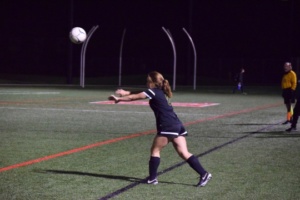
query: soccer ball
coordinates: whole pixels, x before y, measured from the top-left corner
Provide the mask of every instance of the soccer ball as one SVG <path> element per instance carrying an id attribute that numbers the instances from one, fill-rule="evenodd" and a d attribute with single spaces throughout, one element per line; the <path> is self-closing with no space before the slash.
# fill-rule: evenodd
<path id="1" fill-rule="evenodd" d="M 70 39 L 73 43 L 78 44 L 83 43 L 86 39 L 87 35 L 84 29 L 80 27 L 76 27 L 72 28 L 72 29 L 69 34 Z"/>

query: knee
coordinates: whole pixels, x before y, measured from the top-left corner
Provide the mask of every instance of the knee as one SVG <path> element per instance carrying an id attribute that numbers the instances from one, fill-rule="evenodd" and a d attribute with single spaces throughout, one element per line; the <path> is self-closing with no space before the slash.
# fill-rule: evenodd
<path id="1" fill-rule="evenodd" d="M 189 158 L 191 158 L 189 157 L 193 155 L 189 152 L 187 151 L 185 152 L 178 152 L 178 154 L 183 160 L 187 160 Z"/>
<path id="2" fill-rule="evenodd" d="M 150 152 L 151 156 L 158 157 L 160 157 L 160 149 L 158 148 L 152 147 Z"/>

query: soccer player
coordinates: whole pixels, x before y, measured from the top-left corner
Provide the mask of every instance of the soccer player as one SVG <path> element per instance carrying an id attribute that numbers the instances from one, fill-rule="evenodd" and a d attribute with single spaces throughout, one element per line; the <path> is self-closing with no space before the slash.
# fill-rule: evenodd
<path id="1" fill-rule="evenodd" d="M 234 80 L 235 78 L 235 85 L 233 89 L 233 93 L 237 92 L 235 91 L 237 90 L 241 91 L 242 94 L 247 94 L 244 91 L 244 77 L 245 69 L 243 68 L 241 68 L 239 72 L 236 74 Z"/>
<path id="2" fill-rule="evenodd" d="M 147 81 L 147 85 L 148 89 L 140 93 L 134 94 L 132 92 L 121 89 L 116 90 L 115 94 L 119 96 L 111 95 L 108 100 L 114 100 L 116 104 L 121 101 L 132 101 L 142 99 L 150 99 L 149 104 L 154 113 L 156 120 L 157 135 L 155 137 L 153 141 L 151 149 L 151 153 L 149 163 L 149 175 L 147 183 L 155 185 L 158 184 L 157 175 L 157 170 L 159 166 L 160 162 L 160 153 L 163 148 L 170 142 L 172 143 L 179 156 L 187 162 L 200 176 L 200 180 L 196 186 L 202 187 L 205 186 L 212 177 L 212 175 L 204 169 L 197 158 L 192 154 L 188 151 L 187 144 L 185 136 L 187 136 L 187 132 L 184 126 L 175 113 L 172 106 L 170 102 L 170 98 L 172 97 L 172 93 L 171 88 L 168 81 L 160 73 L 153 71 L 148 74 Z"/>
<path id="3" fill-rule="evenodd" d="M 297 84 L 297 78 L 296 73 L 292 70 L 292 66 L 290 62 L 286 62 L 285 64 L 284 62 L 284 72 L 285 72 L 282 78 L 281 84 L 282 92 L 282 96 L 284 100 L 284 103 L 286 107 L 287 111 L 286 120 L 283 124 L 291 123 L 292 121 L 292 113 L 293 111 L 292 104 L 295 103 L 295 92 Z"/>
<path id="4" fill-rule="evenodd" d="M 297 84 L 296 91 L 296 103 L 294 109 L 291 125 L 291 127 L 285 130 L 288 132 L 292 132 L 297 131 L 297 126 L 298 120 L 300 113 L 300 92 L 299 79 Z"/>

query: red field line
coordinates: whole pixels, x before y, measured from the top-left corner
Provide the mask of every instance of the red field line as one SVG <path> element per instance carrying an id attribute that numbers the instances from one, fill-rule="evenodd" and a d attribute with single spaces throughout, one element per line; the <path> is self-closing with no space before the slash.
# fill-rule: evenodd
<path id="1" fill-rule="evenodd" d="M 137 137 L 144 135 L 145 135 L 156 132 L 154 131 L 156 130 L 151 130 L 143 132 L 142 132 L 129 135 L 121 137 L 115 138 L 108 140 L 92 144 L 78 148 L 73 149 L 68 151 L 61 152 L 56 154 L 50 155 L 32 160 L 16 164 L 2 168 L 0 168 L 0 172 L 1 172 L 21 167 L 26 166 L 48 160 L 59 157 L 71 154 L 89 149 L 100 146 L 113 143 L 120 141 Z"/>
<path id="2" fill-rule="evenodd" d="M 120 141 L 137 137 L 154 133 L 157 131 L 155 130 L 147 130 L 149 131 L 141 132 L 121 137 L 115 138 L 108 140 L 96 143 L 66 151 L 55 154 L 50 155 L 43 157 L 12 165 L 6 167 L 0 168 L 0 173 L 6 171 L 30 165 L 44 161 L 67 155 L 82 151 L 96 147 L 117 142 Z M 263 106 L 246 109 L 234 112 L 227 113 L 220 115 L 208 118 L 193 121 L 185 123 L 184 125 L 186 126 L 203 122 L 227 117 L 244 113 L 253 112 L 251 111 L 261 110 L 282 105 L 282 103 L 276 103 L 278 104 L 265 105 Z"/>
<path id="3" fill-rule="evenodd" d="M 201 122 L 213 120 L 221 118 L 223 118 L 235 115 L 240 114 L 246 113 L 258 110 L 261 110 L 273 107 L 276 107 L 282 105 L 282 103 L 277 103 L 275 104 L 265 105 L 257 107 L 246 109 L 238 111 L 227 113 L 225 113 L 225 114 L 212 117 L 198 120 L 193 121 L 185 123 L 184 125 L 188 126 L 189 125 L 196 124 Z"/>

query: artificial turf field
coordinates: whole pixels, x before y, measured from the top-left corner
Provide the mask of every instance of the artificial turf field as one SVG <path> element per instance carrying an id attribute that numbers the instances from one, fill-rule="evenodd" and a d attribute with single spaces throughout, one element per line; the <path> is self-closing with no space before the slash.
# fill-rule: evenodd
<path id="1" fill-rule="evenodd" d="M 143 182 L 148 175 L 148 163 L 150 148 L 155 132 L 155 120 L 151 109 L 146 105 L 96 104 L 91 102 L 106 101 L 107 97 L 115 91 L 115 87 L 87 87 L 83 89 L 78 87 L 0 86 L 0 153 L 0 199 L 7 200 L 18 199 L 27 200 L 71 200 L 116 199 L 162 199 L 166 200 L 183 199 L 226 199 L 235 200 L 246 199 L 265 200 L 300 199 L 300 132 L 288 133 L 284 131 L 290 125 L 280 125 L 285 119 L 286 113 L 280 93 L 277 87 L 248 88 L 248 95 L 232 94 L 231 87 L 200 87 L 195 90 L 180 88 L 174 92 L 173 103 L 216 103 L 217 105 L 202 107 L 173 107 L 189 132 L 187 139 L 189 150 L 200 159 L 201 163 L 214 177 L 205 187 L 199 188 L 194 186 L 199 180 L 198 176 L 176 153 L 170 143 L 163 151 L 159 168 L 158 185 L 148 185 Z"/>

